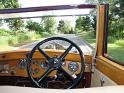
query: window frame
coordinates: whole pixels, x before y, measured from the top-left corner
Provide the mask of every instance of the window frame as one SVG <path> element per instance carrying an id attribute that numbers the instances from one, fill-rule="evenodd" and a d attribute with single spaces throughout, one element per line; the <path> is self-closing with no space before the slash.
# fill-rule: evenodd
<path id="1" fill-rule="evenodd" d="M 104 26 L 104 34 L 103 39 L 104 37 L 103 44 L 103 56 L 112 61 L 123 66 L 124 66 L 124 64 L 123 64 L 117 60 L 116 60 L 112 58 L 111 59 L 111 54 L 109 57 L 108 50 L 108 34 L 109 36 L 108 32 L 109 34 L 108 29 L 108 25 L 109 17 L 108 19 L 109 15 L 109 5 L 106 5 L 105 8 L 105 12 L 104 21 L 105 19 Z"/>
<path id="2" fill-rule="evenodd" d="M 107 43 L 108 39 L 107 41 L 108 31 L 107 33 L 108 29 L 108 15 L 109 5 L 107 4 L 102 5 L 104 4 L 98 6 L 98 7 L 97 28 L 97 32 L 96 39 L 97 37 L 96 46 L 95 61 L 96 64 L 95 65 L 96 68 L 111 79 L 111 80 L 116 81 L 114 82 L 120 85 L 123 85 L 124 83 L 124 66 L 121 65 L 117 63 L 113 60 L 112 61 L 109 57 L 108 59 L 107 52 Z M 115 71 L 114 72 L 114 73 L 111 72 Z"/>

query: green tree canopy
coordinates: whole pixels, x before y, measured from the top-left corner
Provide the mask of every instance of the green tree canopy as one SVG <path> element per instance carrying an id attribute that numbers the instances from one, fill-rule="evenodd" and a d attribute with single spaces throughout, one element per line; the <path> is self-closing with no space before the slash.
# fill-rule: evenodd
<path id="1" fill-rule="evenodd" d="M 19 8 L 20 6 L 18 2 L 18 0 L 0 0 L 0 7 L 1 9 L 6 8 Z"/>
<path id="2" fill-rule="evenodd" d="M 73 33 L 74 32 L 72 27 L 71 26 L 69 21 L 65 20 L 60 20 L 57 28 L 60 33 L 62 33 L 66 34 Z"/>
<path id="3" fill-rule="evenodd" d="M 9 20 L 5 20 L 5 22 L 7 22 L 10 29 L 15 30 L 20 30 L 24 25 L 24 21 L 22 19 L 18 18 L 18 19 Z M 9 8 L 17 8 L 21 7 L 19 3 L 18 4 L 18 0 L 0 0 L 0 9 Z"/>
<path id="4" fill-rule="evenodd" d="M 43 27 L 40 23 L 32 21 L 33 20 L 28 20 L 27 23 L 26 28 L 30 31 L 34 31 L 39 32 L 39 33 L 44 31 Z"/>
<path id="5" fill-rule="evenodd" d="M 124 10 L 123 12 L 124 8 L 124 0 L 86 0 L 86 2 L 94 4 L 92 3 L 108 3 L 109 5 L 109 36 L 111 36 L 115 37 L 119 39 L 120 38 L 124 38 Z"/>
<path id="6" fill-rule="evenodd" d="M 85 32 L 91 31 L 92 27 L 92 25 L 91 20 L 89 16 L 80 17 L 82 16 L 78 17 L 76 21 L 75 28 L 82 31 L 87 31 Z"/>
<path id="7" fill-rule="evenodd" d="M 7 19 L 9 28 L 15 31 L 19 30 L 24 27 L 24 21 L 22 19 L 18 18 L 16 19 L 8 20 Z"/>
<path id="8" fill-rule="evenodd" d="M 56 23 L 56 19 L 53 17 L 42 17 L 41 23 L 43 26 L 45 31 L 50 33 L 55 30 L 54 27 Z"/>

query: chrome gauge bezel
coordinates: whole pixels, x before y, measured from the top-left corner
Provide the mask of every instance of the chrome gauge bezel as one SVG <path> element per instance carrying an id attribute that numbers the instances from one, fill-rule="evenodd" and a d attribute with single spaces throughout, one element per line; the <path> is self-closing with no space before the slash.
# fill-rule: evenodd
<path id="1" fill-rule="evenodd" d="M 71 62 L 68 64 L 68 69 L 69 69 L 69 71 L 71 71 L 71 72 L 76 72 L 79 69 L 79 64 L 77 62 Z M 74 67 L 74 66 L 76 66 Z M 75 67 L 77 67 L 75 68 Z M 73 66 L 73 67 L 72 67 Z"/>

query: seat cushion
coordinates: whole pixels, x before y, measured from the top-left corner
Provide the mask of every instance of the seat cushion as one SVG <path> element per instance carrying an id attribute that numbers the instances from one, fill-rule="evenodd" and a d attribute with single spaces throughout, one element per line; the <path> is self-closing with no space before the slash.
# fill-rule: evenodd
<path id="1" fill-rule="evenodd" d="M 0 86 L 0 93 L 124 93 L 124 86 L 113 86 L 101 87 L 91 88 L 87 88 L 73 89 L 46 89 L 38 88 L 24 87 L 10 86 Z"/>

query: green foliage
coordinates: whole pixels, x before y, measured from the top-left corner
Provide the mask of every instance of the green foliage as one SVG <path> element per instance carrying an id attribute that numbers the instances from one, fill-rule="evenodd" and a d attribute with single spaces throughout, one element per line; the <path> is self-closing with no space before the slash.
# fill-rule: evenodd
<path id="1" fill-rule="evenodd" d="M 53 34 L 51 34 L 47 32 L 44 32 L 40 33 L 41 37 L 48 37 L 52 35 Z"/>
<path id="2" fill-rule="evenodd" d="M 83 19 L 80 15 L 76 21 L 76 25 L 75 26 L 78 30 L 82 30 L 82 25 Z"/>
<path id="3" fill-rule="evenodd" d="M 91 21 L 91 25 L 93 29 L 92 31 L 93 31 L 95 37 L 96 35 L 96 30 L 97 20 L 96 16 L 93 16 L 93 21 Z"/>
<path id="4" fill-rule="evenodd" d="M 9 31 L 4 29 L 0 29 L 0 36 L 8 36 L 9 34 L 7 33 L 11 31 Z"/>
<path id="5" fill-rule="evenodd" d="M 91 27 L 97 24 L 93 23 L 92 24 L 91 18 L 88 16 L 81 17 L 81 16 L 77 18 L 76 23 L 75 25 L 76 29 L 83 31 L 89 32 L 89 31 L 93 30 L 93 27 Z"/>
<path id="6" fill-rule="evenodd" d="M 87 3 L 92 3 L 90 4 L 96 3 L 94 4 L 99 3 L 108 3 L 109 5 L 109 34 L 108 32 L 109 36 L 111 36 L 118 39 L 123 39 L 124 37 L 124 10 L 123 12 L 124 8 L 124 0 L 86 0 Z M 93 9 L 92 12 L 95 12 Z"/>
<path id="7" fill-rule="evenodd" d="M 0 44 L 4 45 L 8 45 L 13 46 L 17 44 L 23 43 L 29 41 L 36 40 L 42 37 L 40 36 L 42 35 L 37 34 L 36 32 L 32 32 L 22 31 L 23 30 L 19 31 L 15 31 L 17 32 L 8 30 L 0 29 Z"/>
<path id="8" fill-rule="evenodd" d="M 11 46 L 17 44 L 18 42 L 18 40 L 16 36 L 10 36 L 8 40 L 8 44 Z"/>
<path id="9" fill-rule="evenodd" d="M 116 38 L 112 36 L 108 36 L 108 42 L 110 43 L 114 43 L 116 40 Z"/>
<path id="10" fill-rule="evenodd" d="M 69 32 L 69 34 L 76 34 L 76 33 L 72 27 L 71 28 Z"/>
<path id="11" fill-rule="evenodd" d="M 89 16 L 85 16 L 87 17 L 83 17 L 82 25 L 83 31 L 87 31 L 86 32 L 90 31 L 91 27 L 91 20 Z"/>
<path id="12" fill-rule="evenodd" d="M 50 33 L 55 30 L 54 27 L 56 23 L 56 21 L 54 17 L 42 17 L 41 24 L 43 25 L 45 32 L 49 32 Z"/>
<path id="13" fill-rule="evenodd" d="M 27 23 L 26 28 L 30 31 L 34 31 L 38 33 L 42 33 L 44 31 L 43 27 L 40 23 L 32 21 L 33 20 L 28 20 Z"/>
<path id="14" fill-rule="evenodd" d="M 124 40 L 120 39 L 121 40 L 118 40 L 114 43 L 120 46 L 123 46 L 124 48 Z"/>
<path id="15" fill-rule="evenodd" d="M 18 19 L 7 20 L 9 28 L 15 31 L 19 30 L 24 27 L 24 21 L 23 20 L 18 18 Z"/>
<path id="16" fill-rule="evenodd" d="M 60 33 L 69 34 L 69 33 L 73 33 L 74 32 L 72 27 L 70 26 L 70 22 L 66 20 L 60 20 L 57 28 Z"/>
<path id="17" fill-rule="evenodd" d="M 26 34 L 20 34 L 18 37 L 18 43 L 24 43 L 22 42 L 27 41 L 31 40 L 31 37 Z"/>
<path id="18" fill-rule="evenodd" d="M 7 45 L 8 43 L 8 37 L 4 36 L 0 36 L 0 45 Z"/>
<path id="19" fill-rule="evenodd" d="M 124 46 L 121 46 L 115 43 L 116 44 L 108 44 L 108 54 L 115 60 L 117 60 L 117 62 L 124 64 L 124 56 L 123 58 L 124 52 Z M 123 40 L 123 42 L 124 42 L 124 41 Z"/>
<path id="20" fill-rule="evenodd" d="M 0 0 L 0 8 L 19 8 L 20 6 L 18 2 L 18 0 Z"/>
<path id="21" fill-rule="evenodd" d="M 82 40 L 86 40 L 84 41 L 86 42 L 92 46 L 94 48 L 95 48 L 96 40 L 96 39 L 93 34 L 92 32 L 84 32 L 80 31 L 82 32 L 78 33 L 78 37 L 79 36 L 84 39 Z"/>
<path id="22" fill-rule="evenodd" d="M 25 22 L 23 20 L 18 18 L 18 19 L 9 20 L 5 20 L 6 23 L 8 23 L 9 28 L 16 31 L 16 30 L 20 30 L 24 25 L 23 23 Z M 18 0 L 0 0 L 0 9 L 9 8 L 17 8 L 21 7 L 18 2 Z"/>

